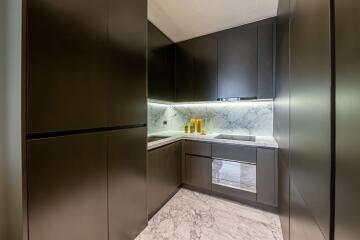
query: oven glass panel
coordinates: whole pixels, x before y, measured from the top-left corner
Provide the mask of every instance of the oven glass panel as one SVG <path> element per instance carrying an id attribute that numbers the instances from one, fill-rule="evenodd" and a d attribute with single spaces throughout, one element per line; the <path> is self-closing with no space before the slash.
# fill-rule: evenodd
<path id="1" fill-rule="evenodd" d="M 215 184 L 233 188 L 242 190 L 256 193 L 256 165 L 254 164 L 240 162 L 228 160 L 218 159 L 213 159 L 212 166 L 212 183 Z"/>

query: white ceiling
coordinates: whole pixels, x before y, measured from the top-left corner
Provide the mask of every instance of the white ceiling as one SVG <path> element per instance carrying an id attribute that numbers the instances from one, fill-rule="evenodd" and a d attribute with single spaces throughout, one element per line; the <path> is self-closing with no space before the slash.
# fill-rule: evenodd
<path id="1" fill-rule="evenodd" d="M 148 0 L 148 19 L 172 40 L 178 42 L 200 36 L 249 23 L 275 16 L 277 12 L 278 0 Z"/>

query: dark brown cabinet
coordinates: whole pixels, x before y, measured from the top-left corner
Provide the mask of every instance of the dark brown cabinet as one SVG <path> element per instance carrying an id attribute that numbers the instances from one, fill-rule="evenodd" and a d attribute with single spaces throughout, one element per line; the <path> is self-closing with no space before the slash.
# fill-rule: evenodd
<path id="1" fill-rule="evenodd" d="M 154 215 L 160 208 L 178 188 L 181 183 L 181 142 L 176 142 L 157 149 L 152 150 L 148 152 L 148 212 L 149 216 Z"/>
<path id="2" fill-rule="evenodd" d="M 28 133 L 50 132 L 80 129 L 86 129 L 107 126 L 107 104 L 106 100 L 107 92 L 107 76 L 105 64 L 107 33 L 107 3 L 103 1 L 91 1 L 81 0 L 62 2 L 55 0 L 44 1 L 40 0 L 32 0 L 27 3 L 27 105 L 27 127 Z"/>
<path id="3" fill-rule="evenodd" d="M 257 165 L 256 169 L 257 173 L 256 172 L 257 202 L 259 203 L 275 207 L 279 206 L 278 205 L 278 180 L 277 182 L 278 176 L 278 171 L 277 152 L 273 149 L 257 148 Z"/>
<path id="4" fill-rule="evenodd" d="M 164 34 L 155 26 L 150 22 L 148 22 L 148 97 L 155 100 L 174 101 L 175 93 L 174 67 L 175 57 L 175 44 Z"/>
<path id="5" fill-rule="evenodd" d="M 274 18 L 269 20 L 264 20 L 258 24 L 258 75 L 257 98 L 260 99 L 270 99 L 274 98 L 275 82 L 275 68 L 276 42 L 276 23 Z"/>
<path id="6" fill-rule="evenodd" d="M 124 126 L 140 124 L 146 124 L 147 120 L 147 88 L 146 78 L 147 72 L 146 68 L 147 62 L 146 52 L 147 40 L 147 0 L 127 0 L 123 1 L 109 0 L 108 27 L 108 67 L 108 89 L 107 102 L 108 126 Z"/>
<path id="7" fill-rule="evenodd" d="M 228 30 L 219 33 L 218 46 L 218 98 L 231 98 L 235 97 L 248 98 L 257 98 L 258 72 L 258 28 L 257 24 L 248 24 L 250 25 L 243 26 Z"/>
<path id="8" fill-rule="evenodd" d="M 190 155 L 186 155 L 185 158 L 185 167 L 186 171 L 185 176 L 185 183 L 190 186 L 199 189 L 204 190 L 211 191 L 211 171 L 212 159 L 210 158 L 198 156 Z"/>
<path id="9" fill-rule="evenodd" d="M 27 176 L 28 184 L 28 199 L 29 239 L 44 240 L 84 239 L 95 240 L 108 240 L 107 209 L 107 135 L 104 133 L 95 133 L 89 134 L 34 140 L 28 141 L 27 151 L 28 159 L 28 172 Z"/>
<path id="10" fill-rule="evenodd" d="M 175 90 L 176 88 L 175 96 L 175 100 L 178 102 L 184 101 L 182 102 L 192 101 L 194 93 L 193 70 L 193 52 L 192 41 L 184 41 L 186 42 L 181 42 L 176 45 L 175 57 Z"/>
<path id="11" fill-rule="evenodd" d="M 209 35 L 197 38 L 178 43 L 176 47 L 175 70 L 176 96 L 176 101 L 209 101 L 217 99 L 217 40 L 216 35 Z"/>
<path id="12" fill-rule="evenodd" d="M 59 4 L 58 0 L 43 1 L 39 0 L 35 0 L 27 2 L 27 129 L 28 133 L 43 133 L 139 124 L 146 124 L 146 47 L 147 1 L 143 0 L 137 1 L 93 1 L 77 0 Z"/>
<path id="13" fill-rule="evenodd" d="M 193 39 L 193 51 L 194 55 L 193 60 L 193 83 L 194 81 L 193 90 L 193 101 L 213 101 L 217 100 L 217 37 L 213 34 Z"/>
<path id="14" fill-rule="evenodd" d="M 108 135 L 108 190 L 109 240 L 122 239 L 133 239 L 147 226 L 147 203 L 146 199 L 147 195 L 146 166 L 146 127 L 138 128 L 127 129 L 111 132 Z"/>
<path id="15" fill-rule="evenodd" d="M 50 239 L 58 240 L 63 239 L 92 239 L 96 240 L 115 239 L 133 239 L 147 226 L 146 177 L 146 127 L 105 132 L 85 134 L 34 140 L 28 141 L 28 201 L 29 223 L 29 238 L 41 240 Z"/>

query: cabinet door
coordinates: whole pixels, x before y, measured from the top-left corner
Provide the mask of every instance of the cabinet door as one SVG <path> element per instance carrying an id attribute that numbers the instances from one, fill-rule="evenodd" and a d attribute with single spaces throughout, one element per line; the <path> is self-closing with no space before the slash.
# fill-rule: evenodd
<path id="1" fill-rule="evenodd" d="M 213 101 L 217 100 L 217 40 L 216 35 L 212 34 L 213 35 L 209 35 L 193 39 L 193 58 L 193 77 L 194 83 L 193 88 L 193 101 Z"/>
<path id="2" fill-rule="evenodd" d="M 29 239 L 34 240 L 54 240 L 75 239 L 104 240 L 108 239 L 107 210 L 107 163 L 106 159 L 107 151 L 107 139 L 106 134 L 83 134 L 78 135 L 35 140 L 29 141 L 27 146 L 28 162 L 28 207 L 29 229 Z"/>
<path id="3" fill-rule="evenodd" d="M 180 102 L 183 101 L 192 101 L 194 93 L 193 70 L 193 40 L 182 42 L 177 44 L 176 48 L 175 69 L 175 75 L 176 101 Z"/>
<path id="4" fill-rule="evenodd" d="M 186 155 L 186 183 L 194 187 L 200 188 L 206 190 L 211 190 L 211 178 L 212 172 L 211 165 L 212 161 L 211 158 L 199 157 L 198 156 Z"/>
<path id="5" fill-rule="evenodd" d="M 159 29 L 150 22 L 148 22 L 148 95 L 150 99 L 162 100 L 167 101 L 174 101 L 175 90 L 174 81 L 174 71 L 175 51 L 175 47 L 172 41 L 167 38 Z"/>
<path id="6" fill-rule="evenodd" d="M 141 128 L 135 128 L 116 131 L 109 134 L 108 161 L 108 197 L 109 219 L 109 240 L 126 239 L 133 239 L 144 229 L 147 224 L 147 204 L 146 199 L 147 195 L 146 178 L 146 127 Z"/>
<path id="7" fill-rule="evenodd" d="M 278 190 L 277 185 L 278 181 L 277 180 L 277 175 L 278 177 L 277 171 L 278 167 L 277 162 L 277 155 L 275 150 L 273 149 L 258 148 L 257 151 L 257 202 L 264 204 L 273 206 L 277 208 L 277 194 Z"/>
<path id="8" fill-rule="evenodd" d="M 161 158 L 161 149 L 157 149 L 150 151 L 148 154 L 148 172 L 147 176 L 148 180 L 148 212 L 149 216 L 153 215 L 158 209 L 160 207 L 163 200 L 164 179 L 163 174 L 164 174 L 163 170 L 163 162 Z"/>
<path id="9" fill-rule="evenodd" d="M 105 66 L 105 62 L 107 34 L 107 1 L 96 1 L 78 0 L 74 1 L 42 0 L 32 0 L 27 3 L 27 83 L 27 116 L 28 124 L 27 129 L 28 133 L 50 132 L 105 127 L 107 122 L 106 103 L 106 96 L 107 76 Z"/>
<path id="10" fill-rule="evenodd" d="M 257 23 L 248 25 L 224 31 L 219 33 L 218 52 L 219 56 L 218 57 L 218 97 L 221 98 L 237 97 L 246 98 L 253 98 L 257 97 L 258 65 L 257 34 Z"/>
<path id="11" fill-rule="evenodd" d="M 147 98 L 146 75 L 147 16 L 147 0 L 123 0 L 125 1 L 109 0 L 109 9 L 108 32 L 109 36 L 108 51 L 108 60 L 107 64 L 108 68 L 108 126 L 118 126 L 140 124 L 145 124 L 147 120 Z"/>
<path id="12" fill-rule="evenodd" d="M 270 19 L 259 23 L 258 28 L 258 92 L 257 97 L 260 99 L 269 99 L 274 98 L 274 66 L 275 44 L 275 32 L 276 34 L 275 27 L 276 27 L 274 19 Z"/>
<path id="13" fill-rule="evenodd" d="M 167 162 L 165 171 L 164 172 L 166 175 L 166 186 L 165 195 L 166 199 L 174 193 L 180 185 L 181 183 L 181 158 L 182 154 L 181 149 L 181 142 L 177 142 L 170 145 L 169 146 L 167 150 L 167 157 L 166 155 L 165 161 Z"/>

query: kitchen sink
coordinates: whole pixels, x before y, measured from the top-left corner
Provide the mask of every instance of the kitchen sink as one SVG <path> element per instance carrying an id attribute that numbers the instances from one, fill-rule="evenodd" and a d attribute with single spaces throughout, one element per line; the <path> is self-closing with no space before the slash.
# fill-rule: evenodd
<path id="1" fill-rule="evenodd" d="M 252 142 L 256 142 L 256 138 L 255 136 L 251 136 L 235 135 L 225 134 L 221 134 L 217 136 L 216 135 L 215 139 L 220 139 L 231 140 L 248 141 Z"/>
<path id="2" fill-rule="evenodd" d="M 171 137 L 169 136 L 150 136 L 147 138 L 148 142 L 151 142 L 160 140 L 165 139 Z"/>

